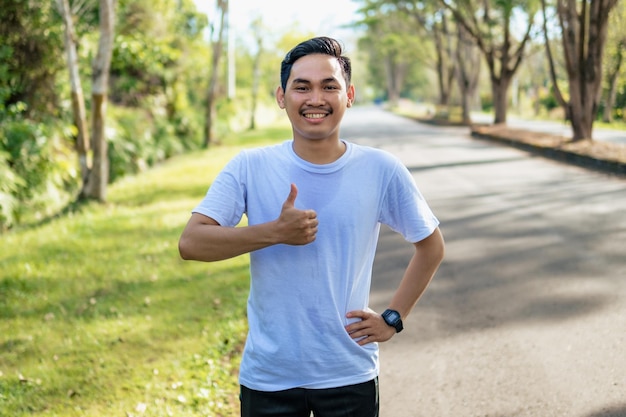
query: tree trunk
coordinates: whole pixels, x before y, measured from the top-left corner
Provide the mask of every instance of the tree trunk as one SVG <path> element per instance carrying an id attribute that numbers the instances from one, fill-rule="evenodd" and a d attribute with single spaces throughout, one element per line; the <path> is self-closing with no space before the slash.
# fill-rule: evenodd
<path id="1" fill-rule="evenodd" d="M 511 79 L 512 78 L 502 75 L 498 78 L 492 77 L 491 81 L 492 93 L 495 117 L 494 120 L 494 124 L 506 124 L 507 120 L 508 96 L 508 91 Z"/>
<path id="2" fill-rule="evenodd" d="M 100 29 L 100 37 L 97 54 L 92 67 L 92 78 L 93 84 L 92 97 L 93 117 L 92 121 L 93 163 L 84 195 L 87 198 L 106 202 L 106 194 L 109 176 L 109 166 L 106 135 L 105 136 L 107 94 L 110 66 L 113 48 L 114 36 L 115 8 L 116 0 L 100 0 L 99 7 Z"/>
<path id="3" fill-rule="evenodd" d="M 385 58 L 385 70 L 387 81 L 387 90 L 388 100 L 392 107 L 398 105 L 400 98 L 400 89 L 403 84 L 402 74 L 399 68 L 400 64 L 397 63 L 395 57 L 393 53 L 388 53 Z"/>
<path id="4" fill-rule="evenodd" d="M 449 102 L 449 98 L 451 90 L 447 82 L 448 78 L 447 73 L 447 66 L 445 56 L 445 51 L 442 44 L 441 37 L 437 30 L 433 34 L 435 39 L 436 65 L 437 76 L 439 91 L 439 100 L 438 104 L 441 106 L 447 106 Z"/>
<path id="5" fill-rule="evenodd" d="M 454 55 L 448 28 L 448 21 L 446 13 L 439 14 L 442 23 L 433 25 L 432 30 L 432 35 L 434 39 L 436 58 L 436 64 L 439 92 L 439 106 L 448 106 L 452 92 L 455 70 Z"/>
<path id="6" fill-rule="evenodd" d="M 385 58 L 385 69 L 387 92 L 387 99 L 391 106 L 394 107 L 398 104 L 399 99 L 399 95 L 395 88 L 393 65 L 391 58 L 387 55 Z"/>
<path id="7" fill-rule="evenodd" d="M 603 121 L 610 124 L 613 120 L 613 107 L 614 107 L 617 95 L 619 76 L 623 59 L 623 55 L 622 51 L 625 46 L 626 48 L 626 41 L 619 43 L 616 54 L 613 68 L 611 68 L 608 81 L 609 85 L 603 113 Z"/>
<path id="8" fill-rule="evenodd" d="M 264 48 L 263 47 L 262 22 L 259 17 L 252 23 L 252 27 L 256 43 L 257 50 L 254 56 L 253 65 L 253 74 L 251 94 L 251 108 L 249 129 L 253 131 L 256 127 L 256 113 L 261 75 L 261 60 Z"/>
<path id="9" fill-rule="evenodd" d="M 466 29 L 461 25 L 457 25 L 457 45 L 456 56 L 457 64 L 456 69 L 458 73 L 457 78 L 461 97 L 462 117 L 463 124 L 471 124 L 471 101 L 475 94 L 478 83 L 480 72 L 480 52 L 467 34 Z"/>
<path id="10" fill-rule="evenodd" d="M 65 28 L 64 41 L 66 52 L 67 65 L 69 70 L 71 89 L 71 98 L 74 123 L 77 129 L 77 134 L 75 140 L 75 146 L 79 161 L 82 187 L 84 187 L 88 177 L 90 166 L 87 155 L 90 148 L 90 137 L 88 127 L 86 112 L 85 100 L 79 73 L 77 49 L 77 40 L 68 0 L 57 0 L 57 8 L 63 19 Z"/>
<path id="11" fill-rule="evenodd" d="M 571 110 L 569 104 L 565 99 L 558 84 L 558 78 L 557 80 L 555 65 L 550 44 L 550 39 L 548 35 L 548 30 L 546 10 L 546 0 L 541 0 L 543 19 L 543 23 L 542 27 L 544 36 L 545 48 L 549 66 L 550 75 L 556 100 L 561 106 L 565 112 L 566 121 L 571 119 Z"/>
<path id="12" fill-rule="evenodd" d="M 434 65 L 437 77 L 438 94 L 439 96 L 438 105 L 444 107 L 448 106 L 452 92 L 456 70 L 452 31 L 448 28 L 449 17 L 445 8 L 435 2 L 431 3 L 405 2 L 396 2 L 397 9 L 404 13 L 412 15 L 419 27 L 423 29 L 428 35 L 432 37 L 435 48 L 435 60 Z"/>
<path id="13" fill-rule="evenodd" d="M 220 20 L 218 32 L 218 39 L 213 42 L 211 72 L 207 93 L 207 100 L 205 114 L 205 125 L 203 147 L 207 148 L 216 141 L 214 136 L 214 122 L 216 111 L 216 103 L 218 88 L 219 66 L 221 60 L 223 48 L 225 23 L 228 10 L 228 0 L 218 0 L 218 7 L 220 10 Z"/>
<path id="14" fill-rule="evenodd" d="M 557 10 L 561 29 L 563 33 L 562 39 L 569 82 L 570 99 L 568 108 L 573 131 L 573 141 L 592 139 L 593 123 L 597 113 L 600 96 L 602 76 L 602 59 L 607 35 L 609 14 L 618 0 L 596 0 L 589 3 L 583 0 L 580 4 L 580 12 L 574 0 L 557 0 Z"/>
<path id="15" fill-rule="evenodd" d="M 251 106 L 250 117 L 249 130 L 255 130 L 256 126 L 256 112 L 258 100 L 258 95 L 260 80 L 260 53 L 262 52 L 258 51 L 254 58 L 253 69 L 253 75 L 251 97 Z"/>
<path id="16" fill-rule="evenodd" d="M 532 12 L 528 11 L 529 19 L 524 37 L 520 42 L 516 42 L 512 35 L 513 17 L 511 2 L 504 2 L 496 3 L 498 7 L 498 12 L 491 14 L 489 7 L 489 2 L 484 2 L 481 13 L 476 12 L 475 5 L 470 2 L 460 2 L 459 10 L 450 3 L 443 1 L 443 5 L 453 13 L 457 24 L 462 25 L 469 35 L 475 40 L 476 44 L 484 56 L 489 69 L 495 114 L 494 124 L 506 123 L 508 105 L 507 100 L 508 88 L 524 57 L 525 48 L 531 37 L 531 32 L 533 25 Z M 501 42 L 496 42 L 493 29 L 496 24 L 501 18 L 501 24 L 500 28 L 502 31 Z M 476 15 L 481 16 L 481 23 L 477 20 Z"/>

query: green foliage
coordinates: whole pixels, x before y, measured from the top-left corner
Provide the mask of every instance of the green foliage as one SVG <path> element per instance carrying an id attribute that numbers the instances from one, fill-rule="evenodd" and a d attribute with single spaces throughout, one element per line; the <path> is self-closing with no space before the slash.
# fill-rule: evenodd
<path id="1" fill-rule="evenodd" d="M 0 169 L 3 173 L 0 183 L 0 192 L 3 196 L 0 200 L 0 227 L 5 228 L 18 222 L 25 216 L 24 220 L 31 221 L 52 214 L 68 201 L 72 193 L 76 191 L 76 178 L 77 174 L 73 152 L 69 147 L 63 131 L 52 122 L 46 124 L 18 117 L 5 120 L 0 129 Z"/>
<path id="2" fill-rule="evenodd" d="M 615 117 L 626 121 L 626 81 L 621 84 L 621 85 L 619 90 L 617 94 L 615 106 Z"/>
<path id="3" fill-rule="evenodd" d="M 19 202 L 16 196 L 20 189 L 24 187 L 25 183 L 23 179 L 15 174 L 11 168 L 10 159 L 10 155 L 4 151 L 0 151 L 0 229 L 12 226 L 17 220 L 17 216 L 19 208 Z"/>
<path id="4" fill-rule="evenodd" d="M 116 46 L 112 59 L 111 68 L 112 88 L 111 100 L 116 103 L 137 105 L 142 96 L 164 93 L 164 89 L 173 79 L 174 72 L 170 70 L 175 64 L 181 52 L 171 47 L 167 43 L 137 35 L 125 36 L 121 35 L 116 38 Z"/>
<path id="5" fill-rule="evenodd" d="M 542 106 L 549 111 L 554 109 L 560 106 L 560 105 L 557 100 L 553 89 L 550 89 L 548 94 L 541 95 L 539 98 L 539 101 Z"/>
<path id="6" fill-rule="evenodd" d="M 138 176 L 128 176 L 110 187 L 108 205 L 88 204 L 37 227 L 18 229 L 0 237 L 0 354 L 0 402 L 3 415 L 51 417 L 139 415 L 152 416 L 235 416 L 238 403 L 237 372 L 246 331 L 245 308 L 249 281 L 247 256 L 210 264 L 180 261 L 177 251 L 177 240 L 193 208 L 202 197 L 214 176 L 241 147 L 233 145 L 176 157 Z M 267 143 L 270 136 L 284 137 L 284 128 L 246 133 L 239 137 L 242 143 Z"/>
<path id="7" fill-rule="evenodd" d="M 209 49 L 201 36 L 207 23 L 206 16 L 198 13 L 193 0 L 119 0 L 116 33 L 109 96 L 109 114 L 107 135 L 110 140 L 112 181 L 137 172 L 186 150 L 198 148 L 202 131 L 204 68 L 209 61 Z M 74 165 L 77 158 L 73 151 L 75 130 L 68 127 L 73 125 L 68 71 L 66 67 L 63 40 L 63 25 L 53 2 L 28 2 L 9 0 L 0 10 L 0 114 L 1 153 L 0 168 L 5 173 L 0 182 L 0 228 L 14 226 L 28 218 L 32 221 L 55 211 L 39 209 L 47 198 L 50 208 L 67 202 L 67 196 L 74 195 L 81 184 Z M 77 34 L 80 72 L 89 119 L 91 67 L 99 40 L 97 2 L 86 2 L 74 20 Z"/>
<path id="8" fill-rule="evenodd" d="M 4 0 L 0 9 L 0 80 L 0 122 L 6 116 L 5 112 L 8 106 L 21 102 L 29 103 L 26 109 L 28 116 L 40 119 L 50 115 L 56 115 L 57 95 L 55 89 L 55 77 L 63 68 L 63 54 L 59 53 L 63 47 L 62 30 L 58 23 L 58 16 L 53 10 L 53 2 L 27 2 L 19 0 Z"/>

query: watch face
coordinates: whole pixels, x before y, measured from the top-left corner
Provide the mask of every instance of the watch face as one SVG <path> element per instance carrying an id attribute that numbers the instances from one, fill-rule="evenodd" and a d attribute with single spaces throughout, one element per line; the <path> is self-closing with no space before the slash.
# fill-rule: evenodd
<path id="1" fill-rule="evenodd" d="M 388 315 L 390 322 L 396 322 L 399 318 L 399 314 L 394 311 L 393 311 L 388 314 Z"/>

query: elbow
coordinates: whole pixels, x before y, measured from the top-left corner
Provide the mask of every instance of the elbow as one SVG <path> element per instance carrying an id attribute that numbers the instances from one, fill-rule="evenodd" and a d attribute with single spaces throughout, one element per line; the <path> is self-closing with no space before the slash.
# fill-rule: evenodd
<path id="1" fill-rule="evenodd" d="M 417 250 L 425 255 L 434 264 L 438 266 L 443 260 L 445 256 L 445 242 L 441 232 L 438 227 L 430 236 L 422 241 L 415 244 Z"/>
<path id="2" fill-rule="evenodd" d="M 445 252 L 446 252 L 445 248 L 445 244 L 443 240 L 442 239 L 440 243 L 437 247 L 436 252 L 437 263 L 440 264 L 442 264 L 441 263 L 445 257 Z"/>
<path id="3" fill-rule="evenodd" d="M 435 245 L 435 255 L 438 261 L 438 264 L 442 262 L 445 256 L 446 251 L 444 238 L 439 229 L 437 229 L 438 238 Z"/>
<path id="4" fill-rule="evenodd" d="M 187 240 L 183 237 L 180 237 L 178 245 L 178 249 L 180 257 L 184 260 L 192 260 L 196 259 L 192 256 L 192 252 L 189 244 Z"/>

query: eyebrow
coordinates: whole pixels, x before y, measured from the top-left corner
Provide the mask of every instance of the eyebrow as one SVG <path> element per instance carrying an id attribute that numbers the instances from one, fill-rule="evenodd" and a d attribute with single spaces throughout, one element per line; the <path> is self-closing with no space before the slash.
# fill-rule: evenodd
<path id="1" fill-rule="evenodd" d="M 297 78 L 292 81 L 293 84 L 302 83 L 306 84 L 310 84 L 312 83 L 310 80 L 299 78 Z M 333 77 L 329 77 L 322 80 L 322 84 L 334 82 L 338 82 L 340 81 Z"/>

